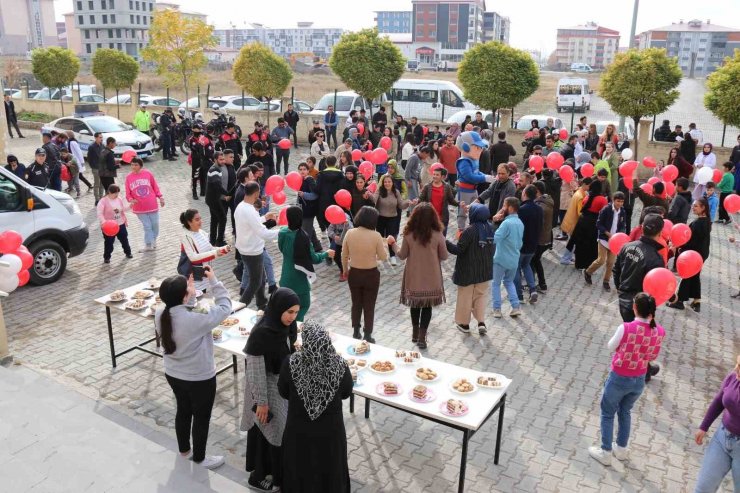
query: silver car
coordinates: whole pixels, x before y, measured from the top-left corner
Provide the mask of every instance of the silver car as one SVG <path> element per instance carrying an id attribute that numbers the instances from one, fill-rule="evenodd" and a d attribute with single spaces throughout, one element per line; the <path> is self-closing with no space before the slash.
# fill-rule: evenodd
<path id="1" fill-rule="evenodd" d="M 78 117 L 72 116 L 59 118 L 43 126 L 41 132 L 61 132 L 72 130 L 82 150 L 86 152 L 88 148 L 94 141 L 94 133 L 102 132 L 104 141 L 109 137 L 114 137 L 116 141 L 116 146 L 113 150 L 115 157 L 120 158 L 123 153 L 128 150 L 134 150 L 141 159 L 154 155 L 154 147 L 149 136 L 113 117 L 101 115 L 101 116 Z"/>

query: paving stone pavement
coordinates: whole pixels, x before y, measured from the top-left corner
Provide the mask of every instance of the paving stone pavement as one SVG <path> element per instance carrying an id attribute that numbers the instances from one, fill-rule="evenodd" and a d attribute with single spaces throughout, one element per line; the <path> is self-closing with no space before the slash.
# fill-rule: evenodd
<path id="1" fill-rule="evenodd" d="M 611 357 L 606 344 L 620 320 L 614 291 L 605 294 L 597 283 L 588 287 L 574 267 L 560 265 L 555 254 L 563 248 L 562 242 L 543 257 L 549 290 L 536 305 L 523 305 L 523 317 L 508 318 L 494 319 L 488 309 L 488 336 L 462 335 L 453 326 L 455 287 L 451 281 L 454 257 L 443 263 L 447 304 L 435 309 L 430 330 L 429 357 L 477 369 L 502 373 L 514 379 L 507 401 L 500 465 L 494 466 L 495 418 L 485 425 L 470 442 L 466 492 L 602 491 L 680 492 L 692 490 L 705 448 L 694 445 L 693 436 L 706 408 L 738 354 L 738 304 L 728 296 L 738 288 L 740 250 L 727 240 L 733 228 L 716 224 L 712 232 L 711 254 L 703 272 L 704 299 L 702 314 L 659 308 L 658 319 L 668 332 L 659 361 L 663 368 L 634 406 L 630 461 L 605 469 L 588 456 L 587 447 L 598 442 L 600 395 Z M 179 213 L 187 207 L 199 207 L 207 227 L 209 214 L 203 201 L 192 201 L 188 167 L 182 157 L 176 162 L 147 161 L 146 165 L 157 177 L 168 205 L 161 211 L 161 234 L 157 251 L 125 259 L 118 245 L 109 266 L 102 263 L 102 237 L 96 224 L 92 193 L 78 200 L 91 230 L 90 244 L 82 256 L 70 259 L 65 277 L 51 286 L 20 288 L 3 303 L 12 353 L 24 364 L 53 375 L 61 384 L 81 388 L 147 427 L 174 437 L 174 399 L 163 375 L 161 359 L 136 351 L 120 358 L 117 370 L 111 369 L 104 310 L 92 300 L 119 287 L 174 273 L 179 251 Z M 461 433 L 375 404 L 370 421 L 345 409 L 350 468 L 354 492 L 449 492 L 457 489 L 461 443 Z M 229 372 L 220 375 L 209 440 L 209 451 L 226 454 L 228 464 L 243 471 L 246 441 L 238 431 L 244 388 L 242 363 L 238 377 Z M 411 328 L 407 309 L 398 303 L 402 265 L 382 267 L 375 336 L 380 344 L 409 349 Z M 349 292 L 346 283 L 339 283 L 337 268 L 319 265 L 309 316 L 323 320 L 330 329 L 350 335 Z M 113 313 L 118 348 L 148 338 L 153 327 L 138 318 Z M 238 292 L 230 257 L 216 260 L 216 272 L 235 296 Z M 128 233 L 135 252 L 142 244 L 144 230 L 132 214 Z M 36 143 L 24 142 L 22 147 L 11 141 L 11 149 L 21 156 L 30 156 Z M 276 243 L 268 244 L 279 274 L 281 259 Z M 228 356 L 217 351 L 218 365 L 228 363 Z M 733 491 L 731 482 L 726 480 L 721 491 Z M 121 184 L 128 169 L 121 170 L 117 181 Z M 295 151 L 291 156 L 292 169 L 298 161 Z"/>

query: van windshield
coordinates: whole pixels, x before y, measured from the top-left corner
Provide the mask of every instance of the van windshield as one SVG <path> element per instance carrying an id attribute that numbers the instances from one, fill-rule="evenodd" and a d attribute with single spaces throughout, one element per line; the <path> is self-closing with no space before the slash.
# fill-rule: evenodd
<path id="1" fill-rule="evenodd" d="M 335 98 L 334 94 L 330 93 L 323 96 L 319 101 L 314 108 L 316 110 L 320 110 L 327 111 L 329 105 L 334 105 L 334 111 L 349 111 L 353 109 L 352 105 L 355 99 L 355 96 L 344 96 L 336 95 L 336 105 L 335 102 Z"/>
<path id="2" fill-rule="evenodd" d="M 582 95 L 582 86 L 575 84 L 565 84 L 559 86 L 559 95 Z"/>

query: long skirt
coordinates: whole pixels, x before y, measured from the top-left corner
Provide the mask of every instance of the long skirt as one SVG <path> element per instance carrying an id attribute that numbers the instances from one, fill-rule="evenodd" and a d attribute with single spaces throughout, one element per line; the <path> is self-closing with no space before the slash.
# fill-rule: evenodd
<path id="1" fill-rule="evenodd" d="M 282 452 L 281 447 L 276 447 L 270 444 L 264 436 L 256 424 L 248 430 L 247 441 L 246 464 L 246 471 L 251 472 L 250 479 L 254 482 L 261 482 L 267 475 L 272 476 L 272 481 L 274 486 L 281 486 L 283 470 L 282 463 Z"/>

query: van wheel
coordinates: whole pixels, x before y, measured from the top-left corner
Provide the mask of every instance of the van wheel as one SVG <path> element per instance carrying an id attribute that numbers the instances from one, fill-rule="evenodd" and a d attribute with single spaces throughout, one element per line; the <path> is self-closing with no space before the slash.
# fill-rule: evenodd
<path id="1" fill-rule="evenodd" d="M 30 282 L 35 285 L 44 285 L 52 283 L 59 279 L 65 271 L 67 260 L 67 255 L 63 247 L 54 241 L 48 240 L 44 240 L 31 244 L 29 250 L 35 260 L 30 270 Z"/>

